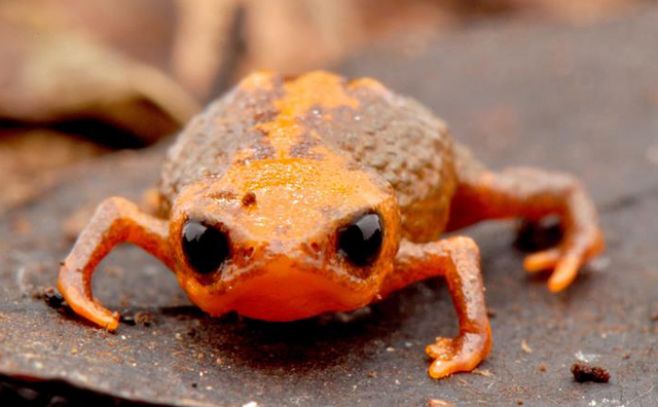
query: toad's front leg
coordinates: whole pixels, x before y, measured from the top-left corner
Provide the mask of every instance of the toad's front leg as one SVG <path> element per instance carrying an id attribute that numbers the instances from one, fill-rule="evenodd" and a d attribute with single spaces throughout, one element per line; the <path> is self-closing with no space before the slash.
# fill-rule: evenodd
<path id="1" fill-rule="evenodd" d="M 135 204 L 123 198 L 113 197 L 107 199 L 100 204 L 92 218 L 78 238 L 72 250 L 61 266 L 58 281 L 58 288 L 69 305 L 77 314 L 100 326 L 112 331 L 118 327 L 119 315 L 110 311 L 94 299 L 91 286 L 91 278 L 96 266 L 116 245 L 126 242 L 136 244 L 159 259 L 169 267 L 173 268 L 173 261 L 170 255 L 168 240 L 168 222 L 153 217 L 140 211 Z"/>
<path id="2" fill-rule="evenodd" d="M 481 276 L 479 261 L 479 251 L 474 241 L 465 237 L 457 237 L 424 244 L 416 244 L 404 241 L 401 245 L 396 261 L 395 270 L 385 282 L 382 292 L 383 296 L 416 281 L 442 274 L 445 278 L 459 319 L 460 333 L 456 338 L 437 338 L 435 343 L 426 347 L 426 352 L 433 360 L 429 368 L 429 375 L 434 378 L 441 378 L 460 371 L 472 371 L 488 354 L 491 347 L 491 332 L 484 299 L 484 288 Z"/>

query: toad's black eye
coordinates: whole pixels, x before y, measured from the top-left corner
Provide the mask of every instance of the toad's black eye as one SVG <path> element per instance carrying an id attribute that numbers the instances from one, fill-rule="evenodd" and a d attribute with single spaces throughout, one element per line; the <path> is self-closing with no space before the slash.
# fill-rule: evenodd
<path id="1" fill-rule="evenodd" d="M 230 251 L 228 238 L 225 233 L 214 228 L 205 225 L 200 222 L 189 220 L 184 226 L 182 232 L 182 247 L 187 259 L 188 264 L 201 274 L 207 274 L 217 271 L 221 265 L 230 256 Z"/>
<path id="2" fill-rule="evenodd" d="M 353 264 L 359 266 L 365 266 L 373 262 L 377 257 L 381 249 L 383 238 L 383 227 L 381 219 L 379 215 L 374 213 L 368 213 L 356 219 L 351 223 L 338 229 L 337 240 L 337 247 L 339 252 Z"/>

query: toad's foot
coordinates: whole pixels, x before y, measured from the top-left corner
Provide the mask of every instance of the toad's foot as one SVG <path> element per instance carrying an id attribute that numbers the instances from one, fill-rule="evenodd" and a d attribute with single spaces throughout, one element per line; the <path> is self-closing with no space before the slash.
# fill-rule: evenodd
<path id="1" fill-rule="evenodd" d="M 604 248 L 604 241 L 601 232 L 597 230 L 570 230 L 564 241 L 560 246 L 532 254 L 528 255 L 524 261 L 524 267 L 527 271 L 532 273 L 547 270 L 552 270 L 548 283 L 549 290 L 553 292 L 558 292 L 569 286 L 576 277 L 579 269 L 593 257 L 599 254 Z"/>
<path id="2" fill-rule="evenodd" d="M 433 378 L 437 379 L 445 377 L 453 373 L 460 372 L 468 372 L 473 370 L 486 356 L 490 347 L 488 334 L 484 333 L 464 333 L 453 339 L 439 337 L 434 344 L 428 345 L 425 350 L 428 356 L 433 359 L 428 371 L 429 375 Z"/>
<path id="3" fill-rule="evenodd" d="M 474 241 L 465 237 L 454 237 L 452 238 L 423 244 L 419 244 L 403 241 L 396 259 L 396 269 L 386 280 L 382 291 L 383 295 L 419 280 L 440 275 L 445 278 L 459 319 L 460 333 L 455 339 L 438 338 L 434 344 L 427 346 L 426 353 L 434 359 L 429 369 L 429 375 L 433 378 L 442 378 L 456 372 L 473 370 L 488 354 L 491 347 L 491 331 L 484 299 L 484 288 L 480 272 L 479 251 Z"/>

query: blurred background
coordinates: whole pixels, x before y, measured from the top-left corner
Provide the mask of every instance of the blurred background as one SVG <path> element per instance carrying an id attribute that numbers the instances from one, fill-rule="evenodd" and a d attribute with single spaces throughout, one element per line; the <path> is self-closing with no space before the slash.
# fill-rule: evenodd
<path id="1" fill-rule="evenodd" d="M 62 170 L 76 163 L 127 148 L 142 148 L 176 132 L 187 119 L 246 73 L 255 69 L 270 69 L 290 73 L 316 68 L 333 68 L 341 65 L 342 61 L 373 46 L 388 49 L 391 55 L 406 56 L 422 52 L 428 43 L 448 33 L 497 20 L 517 24 L 533 24 L 550 21 L 566 25 L 588 25 L 626 13 L 648 1 L 636 0 L 411 0 L 407 1 L 381 0 L 271 0 L 267 1 L 211 0 L 144 0 L 140 1 L 66 0 L 2 0 L 0 6 L 0 171 L 3 175 L 0 198 L 0 214 L 37 196 L 57 179 Z"/>

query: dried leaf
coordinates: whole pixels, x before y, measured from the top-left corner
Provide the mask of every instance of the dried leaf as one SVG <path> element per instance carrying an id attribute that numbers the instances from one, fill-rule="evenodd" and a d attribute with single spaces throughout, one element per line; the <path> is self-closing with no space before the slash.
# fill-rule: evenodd
<path id="1" fill-rule="evenodd" d="M 156 68 L 129 58 L 118 52 L 77 34 L 57 31 L 30 21 L 4 21 L 0 20 L 0 59 L 4 62 L 0 66 L 0 118 L 29 123 L 49 123 L 67 120 L 98 120 L 132 133 L 148 143 L 174 131 L 199 109 L 199 105 L 182 87 Z"/>

